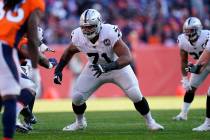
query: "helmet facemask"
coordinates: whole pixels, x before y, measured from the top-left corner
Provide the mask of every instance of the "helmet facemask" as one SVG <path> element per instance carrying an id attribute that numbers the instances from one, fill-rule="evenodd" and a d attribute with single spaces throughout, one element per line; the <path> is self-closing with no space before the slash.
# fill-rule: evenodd
<path id="1" fill-rule="evenodd" d="M 87 25 L 85 26 L 80 26 L 83 33 L 88 39 L 91 39 L 98 35 L 100 31 L 100 28 L 96 25 Z"/>
<path id="2" fill-rule="evenodd" d="M 199 19 L 195 17 L 191 17 L 187 19 L 184 24 L 183 28 L 183 32 L 187 37 L 188 35 L 189 41 L 193 42 L 197 41 L 197 40 L 199 37 L 201 33 L 202 27 L 202 25 Z"/>
<path id="3" fill-rule="evenodd" d="M 92 39 L 98 35 L 99 35 L 100 29 L 101 31 L 101 26 L 102 22 L 100 13 L 97 11 L 93 9 L 89 9 L 85 10 L 82 14 L 80 18 L 80 27 L 85 37 L 89 38 L 87 39 Z"/>
<path id="4" fill-rule="evenodd" d="M 196 41 L 197 41 L 198 37 L 200 36 L 201 30 L 202 29 L 197 29 L 193 28 L 195 29 L 184 29 L 184 34 L 189 37 L 189 40 L 193 42 Z"/>

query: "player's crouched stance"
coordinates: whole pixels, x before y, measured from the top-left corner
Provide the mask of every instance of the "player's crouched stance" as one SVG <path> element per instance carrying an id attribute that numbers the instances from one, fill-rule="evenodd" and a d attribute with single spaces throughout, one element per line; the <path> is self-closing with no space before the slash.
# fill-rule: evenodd
<path id="1" fill-rule="evenodd" d="M 192 55 L 195 60 L 199 59 L 200 61 L 200 56 L 203 55 L 203 51 L 210 46 L 209 40 L 210 36 L 210 31 L 208 30 L 202 30 L 202 25 L 199 19 L 195 17 L 189 17 L 185 22 L 183 26 L 183 32 L 182 34 L 178 36 L 178 46 L 180 47 L 181 65 L 182 77 L 183 75 L 182 81 L 181 81 L 184 88 L 185 88 L 186 92 L 184 96 L 184 100 L 183 105 L 181 111 L 177 116 L 173 117 L 173 119 L 178 121 L 187 120 L 187 116 L 190 108 L 191 103 L 192 103 L 197 89 L 203 82 L 208 76 L 210 72 L 210 62 L 207 61 L 206 66 L 205 68 L 202 68 L 202 71 L 198 72 L 201 67 L 201 66 L 197 65 L 197 68 L 192 67 L 188 66 L 188 55 Z M 207 96 L 206 107 L 206 118 L 205 123 L 198 127 L 194 128 L 193 127 L 193 131 L 209 131 L 210 129 L 210 91 L 209 91 Z M 193 72 L 190 76 L 190 81 L 188 78 L 188 71 Z M 185 70 L 188 69 L 187 71 Z"/>
<path id="2" fill-rule="evenodd" d="M 129 65 L 132 59 L 130 52 L 126 45 L 121 38 L 122 35 L 120 31 L 116 26 L 108 24 L 103 24 L 100 13 L 93 9 L 88 9 L 81 14 L 80 21 L 80 27 L 76 29 L 72 32 L 72 41 L 71 45 L 67 48 L 62 56 L 58 65 L 55 70 L 54 83 L 61 84 L 62 78 L 62 71 L 74 54 L 79 52 L 83 52 L 87 54 L 89 58 L 89 61 L 78 78 L 75 85 L 73 89 L 72 98 L 72 107 L 76 117 L 76 121 L 73 123 L 63 128 L 63 131 L 74 131 L 86 128 L 87 126 L 86 117 L 85 119 L 84 113 L 86 109 L 86 100 L 92 95 L 95 90 L 105 83 L 113 83 L 117 85 L 123 89 L 128 98 L 132 100 L 137 111 L 145 118 L 147 126 L 151 130 L 160 130 L 165 129 L 153 119 L 150 112 L 149 106 L 146 99 L 142 95 L 138 85 L 138 81 L 134 73 Z"/>

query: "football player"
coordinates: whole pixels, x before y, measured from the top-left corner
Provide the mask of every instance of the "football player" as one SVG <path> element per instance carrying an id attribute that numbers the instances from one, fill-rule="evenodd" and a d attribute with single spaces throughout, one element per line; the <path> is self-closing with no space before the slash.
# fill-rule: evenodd
<path id="1" fill-rule="evenodd" d="M 1 73 L 0 78 L 0 95 L 1 95 L 4 108 L 4 112 L 2 117 L 3 129 L 3 140 L 12 140 L 15 131 L 16 109 L 16 95 L 19 95 L 21 87 L 20 84 L 20 72 L 18 68 L 20 65 L 18 62 L 17 50 L 16 49 L 17 46 L 24 33 L 27 33 L 30 45 L 29 50 L 30 57 L 32 61 L 32 80 L 36 81 L 39 76 L 39 72 L 37 67 L 38 57 L 38 50 L 36 46 L 38 45 L 37 28 L 40 19 L 45 8 L 44 1 L 40 0 L 0 0 L 0 43 L 0 69 Z"/>
<path id="2" fill-rule="evenodd" d="M 180 113 L 175 117 L 172 118 L 175 120 L 187 120 L 187 115 L 191 104 L 194 98 L 195 92 L 198 87 L 205 79 L 208 75 L 210 71 L 209 69 L 205 69 L 199 74 L 191 74 L 190 79 L 189 81 L 187 74 L 187 71 L 185 70 L 188 66 L 188 54 L 192 56 L 197 61 L 204 50 L 209 41 L 210 34 L 210 30 L 202 30 L 202 25 L 199 19 L 195 17 L 189 17 L 185 22 L 183 26 L 183 34 L 179 35 L 178 38 L 178 45 L 180 48 L 181 64 L 182 78 L 181 82 L 186 91 L 184 98 L 184 102 Z M 210 127 L 197 127 L 199 128 L 194 128 L 193 131 L 204 131 L 210 129 Z M 210 119 L 208 119 L 210 116 L 209 112 L 208 114 L 207 112 L 207 117 L 206 121 L 209 125 L 210 123 Z M 207 104 L 210 104 L 208 103 L 210 100 L 207 99 Z"/>
<path id="3" fill-rule="evenodd" d="M 140 91 L 138 81 L 130 65 L 132 58 L 131 54 L 127 46 L 122 39 L 121 40 L 122 35 L 118 27 L 110 24 L 106 24 L 102 23 L 102 19 L 100 14 L 97 10 L 91 9 L 87 9 L 81 14 L 80 21 L 80 27 L 72 31 L 71 38 L 72 43 L 69 46 L 64 52 L 55 70 L 54 77 L 54 84 L 61 84 L 62 78 L 62 72 L 63 68 L 67 65 L 69 61 L 75 53 L 82 52 L 86 54 L 89 58 L 88 62 L 79 76 L 73 88 L 72 99 L 72 107 L 75 114 L 76 118 L 75 122 L 63 128 L 63 131 L 75 131 L 81 129 L 85 129 L 87 125 L 86 119 L 84 113 L 86 109 L 86 101 L 93 93 L 96 90 L 105 83 L 113 83 L 119 86 L 125 93 L 128 97 L 133 102 L 136 109 L 145 119 L 147 125 L 150 130 L 160 130 L 165 129 L 160 124 L 156 123 L 156 121 L 152 118 L 149 106 L 145 98 Z"/>
<path id="4" fill-rule="evenodd" d="M 187 71 L 192 73 L 199 74 L 206 70 L 207 68 L 210 72 L 210 63 L 209 65 L 210 61 L 210 37 L 207 43 L 206 48 L 195 65 L 191 64 L 189 64 L 187 69 L 186 69 Z M 209 122 L 210 118 L 210 86 L 207 93 L 206 109 L 206 118 L 203 124 L 202 124 L 198 127 L 194 130 L 201 131 L 205 131 L 210 130 L 210 120 Z"/>
<path id="5" fill-rule="evenodd" d="M 36 119 L 32 113 L 33 108 L 36 94 L 40 85 L 40 80 L 38 83 L 34 83 L 31 79 L 31 68 L 32 70 L 31 61 L 27 58 L 29 58 L 28 49 L 28 39 L 25 37 L 23 37 L 20 42 L 18 46 L 18 51 L 21 67 L 21 76 L 20 78 L 21 92 L 17 99 L 16 124 L 16 130 L 19 132 L 26 133 L 30 130 L 32 130 L 32 128 L 31 124 L 35 124 L 36 123 Z M 48 69 L 52 69 L 57 63 L 57 60 L 54 58 L 50 58 L 48 59 L 42 54 L 47 51 L 54 52 L 54 50 L 50 49 L 43 43 L 42 42 L 43 37 L 43 32 L 42 28 L 38 27 L 38 37 L 40 41 L 39 52 L 39 64 L 44 67 Z M 24 118 L 24 124 L 22 124 L 19 118 L 20 111 Z"/>

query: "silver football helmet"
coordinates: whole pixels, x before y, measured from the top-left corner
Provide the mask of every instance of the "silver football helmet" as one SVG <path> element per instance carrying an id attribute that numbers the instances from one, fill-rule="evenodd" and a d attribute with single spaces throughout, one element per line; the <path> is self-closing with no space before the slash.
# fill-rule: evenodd
<path id="1" fill-rule="evenodd" d="M 201 34 L 202 26 L 201 22 L 198 18 L 194 17 L 189 17 L 189 19 L 188 17 L 184 23 L 183 28 L 183 33 L 187 36 L 188 36 L 190 41 L 196 41 L 200 35 Z"/>
<path id="2" fill-rule="evenodd" d="M 97 10 L 93 9 L 88 9 L 86 10 L 81 14 L 80 19 L 80 27 L 85 37 L 89 38 L 87 39 L 92 39 L 99 34 L 99 33 L 101 29 L 102 20 L 101 15 Z"/>

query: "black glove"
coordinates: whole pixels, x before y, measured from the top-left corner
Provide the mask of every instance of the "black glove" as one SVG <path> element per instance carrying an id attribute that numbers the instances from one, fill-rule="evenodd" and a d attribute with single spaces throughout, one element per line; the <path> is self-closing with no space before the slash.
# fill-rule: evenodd
<path id="1" fill-rule="evenodd" d="M 62 71 L 65 65 L 66 64 L 62 61 L 61 60 L 57 66 L 56 66 L 54 74 L 54 83 L 57 84 L 61 84 L 62 80 Z"/>
<path id="2" fill-rule="evenodd" d="M 106 64 L 96 64 L 90 65 L 90 68 L 93 69 L 91 70 L 95 72 L 94 75 L 95 76 L 98 78 L 102 73 L 104 73 L 108 72 L 112 70 L 118 69 L 119 67 L 118 63 L 115 61 L 114 62 Z"/>
<path id="3" fill-rule="evenodd" d="M 54 74 L 54 83 L 57 84 L 61 84 L 62 80 L 62 72 L 58 72 Z"/>
<path id="4" fill-rule="evenodd" d="M 195 65 L 191 63 L 189 63 L 187 68 L 185 68 L 186 71 L 192 73 L 199 74 L 200 72 L 201 67 L 202 69 L 202 65 Z"/>

